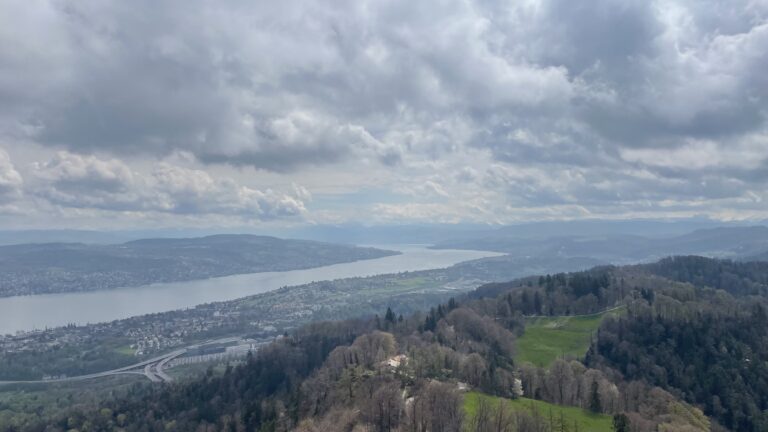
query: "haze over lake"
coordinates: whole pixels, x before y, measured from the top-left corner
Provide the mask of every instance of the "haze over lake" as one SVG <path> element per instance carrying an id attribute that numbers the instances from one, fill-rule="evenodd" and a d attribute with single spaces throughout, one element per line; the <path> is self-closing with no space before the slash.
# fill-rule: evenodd
<path id="1" fill-rule="evenodd" d="M 295 271 L 254 273 L 191 281 L 153 284 L 139 287 L 125 288 L 98 291 L 0 298 L 0 334 L 67 325 L 71 323 L 80 324 L 103 322 L 140 315 L 193 307 L 205 303 L 229 300 L 270 291 L 286 286 L 299 285 L 317 281 L 440 268 L 444 268 L 464 261 L 500 255 L 493 252 L 462 250 L 432 250 L 422 246 L 408 245 L 387 245 L 380 248 L 402 251 L 402 254 L 375 259 L 345 263 Z"/>

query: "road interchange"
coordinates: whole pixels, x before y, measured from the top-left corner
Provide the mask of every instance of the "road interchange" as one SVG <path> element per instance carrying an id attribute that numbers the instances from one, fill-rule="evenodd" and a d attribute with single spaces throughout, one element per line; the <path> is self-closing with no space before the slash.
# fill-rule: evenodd
<path id="1" fill-rule="evenodd" d="M 173 381 L 172 377 L 168 375 L 165 371 L 169 366 L 169 362 L 193 350 L 209 344 L 224 343 L 240 340 L 236 337 L 220 339 L 191 345 L 156 357 L 123 367 L 101 372 L 70 377 L 35 380 L 26 380 L 0 381 L 0 386 L 4 385 L 23 384 L 40 384 L 73 382 L 119 375 L 143 375 L 152 382 L 169 382 Z"/>

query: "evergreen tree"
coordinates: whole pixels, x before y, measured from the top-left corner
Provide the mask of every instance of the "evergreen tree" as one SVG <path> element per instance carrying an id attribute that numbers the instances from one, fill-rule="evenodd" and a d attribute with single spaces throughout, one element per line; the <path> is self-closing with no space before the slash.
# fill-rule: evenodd
<path id="1" fill-rule="evenodd" d="M 431 308 L 425 319 L 424 328 L 425 331 L 433 331 L 436 329 L 437 323 L 439 319 L 437 316 L 435 308 Z"/>
<path id="2" fill-rule="evenodd" d="M 457 308 L 458 306 L 456 301 L 452 296 L 449 300 L 448 305 L 448 310 L 451 311 Z"/>
<path id="3" fill-rule="evenodd" d="M 385 321 L 386 321 L 391 324 L 393 324 L 395 322 L 396 318 L 395 314 L 390 307 L 388 307 L 385 314 Z"/>
<path id="4" fill-rule="evenodd" d="M 625 414 L 621 413 L 613 415 L 613 421 L 612 430 L 615 432 L 630 432 L 630 423 L 628 418 Z"/>
<path id="5" fill-rule="evenodd" d="M 592 412 L 596 413 L 600 413 L 602 410 L 602 405 L 599 392 L 599 386 L 597 381 L 593 381 L 591 387 L 590 402 L 589 407 Z"/>

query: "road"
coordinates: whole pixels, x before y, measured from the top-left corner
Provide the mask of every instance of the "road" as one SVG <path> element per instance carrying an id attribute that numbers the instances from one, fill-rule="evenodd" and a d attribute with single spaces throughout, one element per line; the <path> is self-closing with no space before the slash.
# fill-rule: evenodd
<path id="1" fill-rule="evenodd" d="M 216 343 L 225 343 L 240 340 L 239 336 L 208 341 L 187 346 L 166 354 L 124 367 L 96 373 L 63 378 L 56 379 L 38 380 L 0 381 L 0 385 L 22 384 L 55 383 L 70 382 L 86 380 L 118 375 L 143 375 L 152 382 L 169 382 L 173 380 L 164 370 L 168 363 L 172 360 L 186 353 L 190 350 L 203 346 Z"/>
<path id="2" fill-rule="evenodd" d="M 185 350 L 172 353 L 157 362 L 145 365 L 143 372 L 147 378 L 154 382 L 171 382 L 172 378 L 163 371 L 168 362 L 182 355 L 187 352 L 187 348 Z"/>

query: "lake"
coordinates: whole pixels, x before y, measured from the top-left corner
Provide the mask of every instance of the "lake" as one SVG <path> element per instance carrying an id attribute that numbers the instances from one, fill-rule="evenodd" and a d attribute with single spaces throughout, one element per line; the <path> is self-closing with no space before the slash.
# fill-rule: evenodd
<path id="1" fill-rule="evenodd" d="M 501 255 L 493 252 L 462 250 L 432 250 L 423 246 L 405 245 L 377 245 L 381 248 L 399 251 L 403 254 L 374 259 L 292 271 L 254 273 L 183 282 L 161 283 L 135 287 L 86 292 L 22 296 L 0 298 L 0 334 L 14 333 L 20 330 L 30 330 L 74 324 L 105 322 L 140 315 L 193 307 L 200 304 L 234 299 L 274 290 L 286 286 L 300 285 L 318 281 L 441 268 L 445 268 L 463 261 Z"/>

